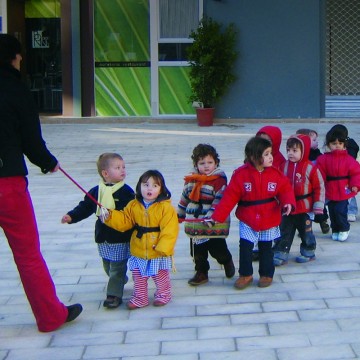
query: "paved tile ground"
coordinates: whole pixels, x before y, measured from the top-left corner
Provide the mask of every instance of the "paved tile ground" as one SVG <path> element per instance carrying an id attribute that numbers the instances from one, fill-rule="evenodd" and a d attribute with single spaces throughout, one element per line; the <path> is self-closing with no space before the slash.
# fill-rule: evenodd
<path id="1" fill-rule="evenodd" d="M 294 259 L 299 250 L 299 238 L 294 239 L 289 265 L 276 269 L 273 286 L 259 290 L 255 285 L 243 291 L 237 291 L 233 286 L 235 279 L 226 279 L 220 266 L 211 258 L 210 282 L 200 287 L 189 287 L 187 281 L 193 274 L 193 264 L 189 254 L 188 240 L 182 230 L 177 243 L 175 257 L 177 272 L 172 275 L 173 301 L 163 308 L 150 307 L 130 312 L 123 305 L 114 311 L 102 308 L 106 280 L 93 238 L 94 216 L 76 225 L 60 225 L 60 218 L 83 198 L 83 194 L 61 172 L 43 176 L 36 167 L 30 165 L 30 188 L 38 220 L 43 252 L 56 284 L 59 297 L 67 304 L 81 301 L 85 311 L 77 320 L 52 333 L 42 334 L 37 331 L 32 313 L 26 300 L 5 238 L 0 232 L 0 360 L 73 360 L 84 359 L 163 360 L 274 359 L 285 360 L 308 359 L 360 359 L 360 221 L 351 224 L 351 233 L 347 242 L 339 243 L 322 234 L 318 225 L 313 226 L 318 241 L 317 260 L 307 264 L 295 264 Z M 193 147 L 201 142 L 213 144 L 220 154 L 222 167 L 230 178 L 233 169 L 242 164 L 244 144 L 264 123 L 245 123 L 218 125 L 205 129 L 189 123 L 153 124 L 149 123 L 67 124 L 43 124 L 43 133 L 50 149 L 57 156 L 63 167 L 87 190 L 98 182 L 95 162 L 99 154 L 106 151 L 117 151 L 125 157 L 128 172 L 127 183 L 134 187 L 140 175 L 149 168 L 159 169 L 164 175 L 176 206 L 182 187 L 183 177 L 191 168 L 190 156 Z M 311 127 L 319 132 L 321 141 L 333 122 L 306 122 L 277 123 L 283 129 L 284 140 L 300 127 Z M 238 236 L 237 221 L 233 218 L 228 244 L 236 263 L 238 263 Z M 360 123 L 348 123 L 350 135 L 360 141 Z M 125 288 L 125 302 L 133 291 L 131 279 Z M 150 294 L 155 290 L 150 281 Z M 255 263 L 255 278 L 259 277 Z"/>

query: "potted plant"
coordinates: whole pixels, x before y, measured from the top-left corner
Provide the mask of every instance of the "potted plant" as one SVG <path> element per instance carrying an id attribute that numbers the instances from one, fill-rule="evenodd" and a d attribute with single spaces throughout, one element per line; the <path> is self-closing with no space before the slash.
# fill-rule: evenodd
<path id="1" fill-rule="evenodd" d="M 226 92 L 230 86 L 236 79 L 234 72 L 234 65 L 238 54 L 235 47 L 237 31 L 235 26 L 232 22 L 225 27 L 220 23 L 214 20 L 210 17 L 204 17 L 200 22 L 198 28 L 192 31 L 190 36 L 194 41 L 188 48 L 187 52 L 190 69 L 189 77 L 192 93 L 189 99 L 196 109 L 199 126 L 211 126 L 213 123 L 214 107 L 217 102 Z M 210 112 L 211 119 L 203 119 L 203 112 Z"/>

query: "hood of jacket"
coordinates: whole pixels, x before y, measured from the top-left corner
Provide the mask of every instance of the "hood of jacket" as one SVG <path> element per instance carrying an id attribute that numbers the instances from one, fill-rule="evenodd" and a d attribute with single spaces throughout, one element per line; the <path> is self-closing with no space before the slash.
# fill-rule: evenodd
<path id="1" fill-rule="evenodd" d="M 274 126 L 264 126 L 256 133 L 256 137 L 262 134 L 265 134 L 269 136 L 271 140 L 272 144 L 272 149 L 273 155 L 275 155 L 280 152 L 280 148 L 282 139 L 282 135 L 281 131 L 278 127 Z"/>

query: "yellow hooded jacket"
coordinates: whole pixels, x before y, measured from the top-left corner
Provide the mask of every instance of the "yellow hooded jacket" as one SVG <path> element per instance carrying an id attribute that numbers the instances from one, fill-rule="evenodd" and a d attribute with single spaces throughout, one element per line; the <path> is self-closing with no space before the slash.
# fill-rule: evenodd
<path id="1" fill-rule="evenodd" d="M 170 199 L 152 203 L 146 210 L 142 203 L 137 200 L 131 200 L 123 210 L 109 210 L 110 214 L 109 218 L 105 222 L 105 224 L 119 231 L 125 231 L 134 228 L 130 242 L 130 251 L 133 256 L 149 260 L 160 257 L 173 255 L 175 246 L 179 231 L 178 217 L 175 209 L 171 203 Z M 136 229 L 136 225 L 147 228 L 148 227 L 154 228 L 159 227 L 161 231 L 156 231 L 144 233 L 141 237 L 137 237 L 139 230 Z"/>

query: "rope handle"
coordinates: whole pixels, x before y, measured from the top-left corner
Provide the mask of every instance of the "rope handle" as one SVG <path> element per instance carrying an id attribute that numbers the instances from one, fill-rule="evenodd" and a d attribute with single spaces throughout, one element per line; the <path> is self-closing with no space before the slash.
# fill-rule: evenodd
<path id="1" fill-rule="evenodd" d="M 178 221 L 179 223 L 188 222 L 192 223 L 209 222 L 214 222 L 213 220 L 208 218 L 196 219 L 187 219 L 179 218 Z"/>
<path id="2" fill-rule="evenodd" d="M 100 219 L 103 223 L 109 216 L 109 213 L 107 209 L 100 203 L 88 192 L 77 182 L 60 166 L 59 165 L 59 170 L 84 193 L 88 197 L 100 208 Z"/>
<path id="3" fill-rule="evenodd" d="M 104 207 L 89 193 L 78 183 L 60 166 L 59 165 L 59 170 L 69 179 L 83 192 L 96 204 L 100 207 Z"/>

